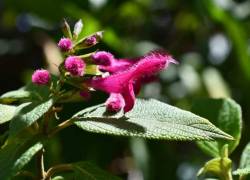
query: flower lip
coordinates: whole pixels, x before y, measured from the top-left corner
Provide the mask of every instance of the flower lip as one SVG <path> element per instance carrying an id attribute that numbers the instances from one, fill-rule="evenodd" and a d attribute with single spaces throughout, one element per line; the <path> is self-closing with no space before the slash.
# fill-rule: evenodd
<path id="1" fill-rule="evenodd" d="M 66 58 L 64 66 L 67 71 L 70 72 L 71 75 L 76 76 L 83 76 L 86 65 L 84 61 L 80 58 L 76 56 L 70 56 Z"/>
<path id="2" fill-rule="evenodd" d="M 32 81 L 34 84 L 41 85 L 45 85 L 49 83 L 47 82 L 49 82 L 51 78 L 50 74 L 47 70 L 41 69 L 35 71 L 34 72 L 32 76 Z"/>

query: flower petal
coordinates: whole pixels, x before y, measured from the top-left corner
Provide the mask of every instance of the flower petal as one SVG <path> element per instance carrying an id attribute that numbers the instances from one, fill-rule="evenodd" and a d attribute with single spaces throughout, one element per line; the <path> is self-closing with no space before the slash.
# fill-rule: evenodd
<path id="1" fill-rule="evenodd" d="M 133 107 L 135 103 L 135 96 L 134 92 L 133 85 L 132 83 L 129 83 L 128 86 L 126 86 L 122 94 L 123 97 L 125 101 L 124 112 L 126 112 L 130 111 Z"/>
<path id="2" fill-rule="evenodd" d="M 100 77 L 92 79 L 90 82 L 90 86 L 96 89 L 104 91 L 108 93 L 121 93 L 123 90 L 125 86 L 127 86 L 129 81 L 133 78 L 132 75 L 134 75 L 130 72 L 124 72 L 126 73 L 115 74 L 104 78 L 100 78 Z"/>

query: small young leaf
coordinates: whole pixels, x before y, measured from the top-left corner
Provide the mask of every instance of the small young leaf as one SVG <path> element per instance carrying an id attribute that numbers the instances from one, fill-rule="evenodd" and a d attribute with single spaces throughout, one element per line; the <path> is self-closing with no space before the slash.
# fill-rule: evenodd
<path id="1" fill-rule="evenodd" d="M 0 179 L 2 180 L 6 180 L 11 179 L 12 176 L 16 175 L 16 173 L 22 169 L 32 158 L 43 146 L 41 142 L 36 141 L 33 139 L 16 139 L 14 140 L 13 140 L 1 149 L 0 150 Z"/>
<path id="2" fill-rule="evenodd" d="M 0 124 L 2 124 L 11 120 L 15 114 L 16 106 L 8 105 L 4 105 L 0 104 Z"/>
<path id="3" fill-rule="evenodd" d="M 226 169 L 230 170 L 231 169 L 231 165 L 232 163 L 230 159 L 228 158 L 215 158 L 209 161 L 201 168 L 197 174 L 197 176 L 199 176 L 203 174 L 210 173 L 217 176 L 218 177 L 220 177 L 220 179 L 224 179 L 225 178 L 221 177 L 223 173 Z"/>
<path id="4" fill-rule="evenodd" d="M 65 37 L 72 39 L 72 35 L 70 27 L 66 20 L 64 18 L 63 23 L 63 25 L 62 30 Z"/>
<path id="5" fill-rule="evenodd" d="M 11 121 L 10 126 L 10 136 L 13 136 L 17 134 L 27 127 L 34 123 L 36 121 L 40 118 L 52 107 L 53 103 L 53 99 L 50 99 L 44 102 L 36 103 L 27 102 L 29 103 L 24 103 L 17 107 L 16 114 Z"/>
<path id="6" fill-rule="evenodd" d="M 107 113 L 106 108 L 103 104 L 88 108 L 79 112 L 73 117 L 77 126 L 87 131 L 99 133 L 115 135 L 122 136 L 132 136 L 148 138 L 154 139 L 175 140 L 213 140 L 217 138 L 228 139 L 232 139 L 232 137 L 228 135 L 216 127 L 207 120 L 192 113 L 169 105 L 152 99 L 146 100 L 137 99 L 136 103 L 133 109 L 129 112 L 124 115 L 120 112 L 113 115 Z"/>
<path id="7" fill-rule="evenodd" d="M 241 154 L 240 166 L 238 170 L 237 168 L 237 170 L 233 172 L 233 174 L 238 175 L 243 175 L 250 174 L 250 144 L 249 142 L 243 151 L 242 156 Z"/>
<path id="8" fill-rule="evenodd" d="M 94 65 L 87 65 L 85 69 L 85 74 L 90 75 L 100 75 L 101 73 L 98 68 L 98 66 Z"/>
<path id="9" fill-rule="evenodd" d="M 77 39 L 77 38 L 81 32 L 83 28 L 83 23 L 81 19 L 75 24 L 73 32 L 73 38 L 76 39 Z"/>
<path id="10" fill-rule="evenodd" d="M 226 142 L 221 140 L 217 141 L 213 141 L 207 142 L 205 141 L 197 142 L 198 146 L 205 152 L 213 157 L 220 157 L 220 152 L 222 148 L 225 144 L 229 145 L 228 151 L 229 149 L 229 154 L 233 152 L 233 151 L 237 146 L 240 140 L 241 134 L 242 123 L 241 110 L 240 106 L 234 101 L 231 99 L 226 98 L 228 99 L 206 99 L 197 101 L 193 104 L 192 111 L 192 112 L 208 119 L 219 128 L 225 132 L 231 135 L 234 139 L 234 141 L 226 141 Z"/>

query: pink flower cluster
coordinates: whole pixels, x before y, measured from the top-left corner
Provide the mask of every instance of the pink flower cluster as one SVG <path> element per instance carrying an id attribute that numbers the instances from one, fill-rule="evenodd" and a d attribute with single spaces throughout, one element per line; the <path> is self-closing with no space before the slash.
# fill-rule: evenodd
<path id="1" fill-rule="evenodd" d="M 90 56 L 86 56 L 86 60 L 73 54 L 82 44 L 75 39 L 65 38 L 61 38 L 57 45 L 67 56 L 62 65 L 67 72 L 74 78 L 79 77 L 83 77 L 76 80 L 77 86 L 81 86 L 81 90 L 80 95 L 85 99 L 89 99 L 90 95 L 89 90 L 92 88 L 103 91 L 109 94 L 109 98 L 106 100 L 105 104 L 108 111 L 118 112 L 123 109 L 125 113 L 129 111 L 134 107 L 136 96 L 140 91 L 142 84 L 147 83 L 155 79 L 157 73 L 165 68 L 167 68 L 170 63 L 177 63 L 169 54 L 164 51 L 153 51 L 143 56 L 131 59 L 121 59 L 115 58 L 113 54 L 105 51 L 97 51 Z M 32 83 L 39 85 L 45 85 L 49 83 L 50 79 L 49 71 L 41 69 L 42 70 L 36 70 L 32 76 Z M 102 36 L 102 32 L 99 32 L 84 39 L 83 43 L 89 47 L 98 43 Z M 105 73 L 105 77 L 101 76 L 90 75 L 83 78 L 89 62 L 92 67 L 95 63 L 94 67 Z"/>

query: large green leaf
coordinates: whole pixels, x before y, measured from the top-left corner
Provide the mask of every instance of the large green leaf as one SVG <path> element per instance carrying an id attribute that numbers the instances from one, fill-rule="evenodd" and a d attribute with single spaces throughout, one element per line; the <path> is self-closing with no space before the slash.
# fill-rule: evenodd
<path id="1" fill-rule="evenodd" d="M 0 151 L 0 179 L 3 180 L 8 180 L 24 167 L 32 158 L 43 146 L 42 143 L 37 141 L 33 138 L 31 139 L 12 139 L 11 142 L 7 143 Z"/>
<path id="2" fill-rule="evenodd" d="M 221 148 L 226 144 L 228 144 L 228 149 L 230 154 L 236 148 L 240 141 L 242 124 L 241 109 L 239 105 L 234 101 L 228 98 L 225 99 L 208 99 L 198 100 L 194 103 L 192 108 L 192 112 L 208 119 L 215 125 L 222 130 L 227 133 L 231 135 L 234 139 L 234 141 L 225 141 L 221 140 L 215 141 L 204 141 L 198 142 L 198 146 L 208 154 L 212 156 L 213 157 L 219 157 L 220 155 Z"/>
<path id="3" fill-rule="evenodd" d="M 2 124 L 11 120 L 15 114 L 16 106 L 8 105 L 4 105 L 0 104 L 0 124 Z"/>
<path id="4" fill-rule="evenodd" d="M 241 154 L 240 166 L 237 170 L 233 172 L 236 175 L 243 175 L 250 174 L 250 144 L 249 142 L 243 151 L 242 156 Z"/>
<path id="5" fill-rule="evenodd" d="M 27 102 L 29 103 L 24 103 L 17 107 L 16 114 L 11 121 L 10 126 L 10 135 L 13 136 L 20 132 L 24 129 L 32 124 L 40 118 L 52 107 L 53 103 L 53 99 L 50 99 L 44 102 L 36 103 Z"/>
<path id="6" fill-rule="evenodd" d="M 101 169 L 92 163 L 88 162 L 79 162 L 77 163 L 73 163 L 72 166 L 72 170 L 66 173 L 62 173 L 62 175 L 54 177 L 53 180 L 65 180 L 69 179 L 86 180 L 119 180 L 121 179 Z"/>
<path id="7" fill-rule="evenodd" d="M 133 109 L 129 112 L 124 115 L 121 112 L 113 115 L 107 113 L 104 105 L 103 104 L 88 108 L 79 112 L 73 117 L 77 126 L 87 131 L 99 133 L 123 136 L 132 136 L 148 138 L 154 139 L 177 140 L 213 140 L 217 138 L 228 139 L 232 139 L 231 137 L 216 127 L 207 120 L 192 113 L 169 105 L 152 99 L 146 100 L 137 99 L 136 103 Z"/>

